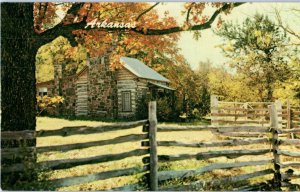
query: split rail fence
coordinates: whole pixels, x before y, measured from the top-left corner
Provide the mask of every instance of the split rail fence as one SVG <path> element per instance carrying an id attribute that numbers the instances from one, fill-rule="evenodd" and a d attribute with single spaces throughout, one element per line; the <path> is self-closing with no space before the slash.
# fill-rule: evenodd
<path id="1" fill-rule="evenodd" d="M 300 106 L 291 106 L 289 99 L 284 103 L 278 100 L 274 102 L 227 102 L 218 100 L 217 96 L 213 95 L 211 97 L 211 121 L 212 125 L 245 125 L 243 124 L 252 125 L 259 125 L 265 127 L 270 127 L 270 115 L 269 111 L 268 106 L 275 103 L 276 109 L 276 113 L 278 117 L 279 124 L 279 128 L 286 129 L 296 128 L 300 128 Z M 246 136 L 248 137 L 252 136 L 257 138 L 258 134 L 251 134 Z M 289 137 L 294 138 L 294 134 L 290 134 Z"/>
<path id="2" fill-rule="evenodd" d="M 284 150 L 283 146 L 292 145 L 300 145 L 300 139 L 286 138 L 280 137 L 280 134 L 300 133 L 300 128 L 283 129 L 280 125 L 278 111 L 275 104 L 271 104 L 268 108 L 269 118 L 269 125 L 232 125 L 228 126 L 220 125 L 198 126 L 163 126 L 158 124 L 156 114 L 156 102 L 154 101 L 149 103 L 149 115 L 148 119 L 139 121 L 105 126 L 93 127 L 79 126 L 81 127 L 66 127 L 58 130 L 40 131 L 34 132 L 30 131 L 8 132 L 2 132 L 2 140 L 29 140 L 37 137 L 60 136 L 65 136 L 98 133 L 113 131 L 120 131 L 140 126 L 143 126 L 143 133 L 123 136 L 112 139 L 74 144 L 25 148 L 34 152 L 41 153 L 52 151 L 67 151 L 77 149 L 81 149 L 93 146 L 103 146 L 111 144 L 120 144 L 126 142 L 141 141 L 141 147 L 124 153 L 103 155 L 86 158 L 55 160 L 39 162 L 35 165 L 30 165 L 29 168 L 42 167 L 40 168 L 53 170 L 66 169 L 82 165 L 92 164 L 120 160 L 128 157 L 137 156 L 143 156 L 143 166 L 139 166 L 128 168 L 96 173 L 85 175 L 52 180 L 47 181 L 52 185 L 57 187 L 68 186 L 111 178 L 130 175 L 143 174 L 146 179 L 146 188 L 143 190 L 181 190 L 201 190 L 206 185 L 216 186 L 248 180 L 252 178 L 263 176 L 269 176 L 273 179 L 260 183 L 239 187 L 235 190 L 275 189 L 279 190 L 283 187 L 298 186 L 292 180 L 300 178 L 300 173 L 294 170 L 300 167 L 299 161 L 283 161 L 282 157 L 300 158 L 300 153 L 288 150 Z M 207 131 L 211 131 L 215 133 L 231 133 L 248 134 L 255 133 L 264 134 L 264 137 L 254 138 L 242 138 L 238 137 L 233 139 L 208 142 L 197 142 L 161 141 L 157 139 L 157 135 L 161 132 L 188 132 L 195 131 L 200 132 Z M 184 184 L 170 186 L 163 184 L 167 181 L 189 178 L 194 178 L 216 170 L 225 170 L 236 168 L 248 167 L 250 166 L 263 166 L 263 168 L 255 171 L 207 181 L 200 179 Z M 195 169 L 179 170 L 169 170 L 159 171 L 160 163 L 194 159 L 199 160 L 206 160 L 220 157 L 226 157 L 229 159 L 236 159 L 236 162 L 224 162 L 212 163 Z M 194 154 L 182 154 L 170 155 L 160 154 L 158 149 L 161 147 L 166 147 L 173 151 L 177 147 L 198 148 L 204 151 Z M 2 157 L 8 159 L 22 158 L 22 148 L 11 147 L 1 149 Z M 8 173 L 22 171 L 28 167 L 21 160 L 20 163 L 9 165 L 1 165 L 1 172 Z M 136 190 L 140 183 L 136 183 L 111 190 Z M 238 158 L 243 156 L 255 157 L 255 160 L 240 161 Z M 254 144 L 255 147 L 244 149 L 228 149 L 232 147 L 249 146 Z M 205 150 L 212 147 L 222 147 L 222 150 Z"/>
<path id="3" fill-rule="evenodd" d="M 127 142 L 134 142 L 148 139 L 148 133 L 143 133 L 141 134 L 131 134 L 118 137 L 111 139 L 87 142 L 83 143 L 76 143 L 61 145 L 34 147 L 23 147 L 1 148 L 2 159 L 7 160 L 8 164 L 1 164 L 1 170 L 2 174 L 9 174 L 37 168 L 41 171 L 58 170 L 67 169 L 83 165 L 89 165 L 120 160 L 131 157 L 136 157 L 149 154 L 149 148 L 140 148 L 117 154 L 108 154 L 84 158 L 68 159 L 44 161 L 39 162 L 35 165 L 27 164 L 25 159 L 28 158 L 28 152 L 32 152 L 31 154 L 37 153 L 54 152 L 60 151 L 61 152 L 67 152 L 72 150 L 90 148 L 88 147 L 114 145 L 121 144 Z M 58 136 L 66 137 L 76 135 L 82 135 L 98 133 L 104 133 L 112 131 L 122 131 L 144 125 L 149 120 L 142 120 L 138 121 L 125 123 L 119 123 L 111 125 L 92 127 L 85 126 L 71 127 L 65 127 L 61 129 L 34 132 L 32 131 L 17 131 L 19 132 L 12 131 L 2 132 L 1 134 L 2 142 L 8 141 L 27 142 L 36 138 L 41 138 L 45 137 Z M 96 173 L 80 176 L 76 176 L 51 180 L 47 181 L 48 186 L 54 187 L 64 187 L 112 178 L 123 176 L 133 175 L 149 171 L 149 165 L 145 165 L 143 166 L 138 166 Z M 15 162 L 19 157 L 19 163 L 9 164 L 9 162 Z"/>

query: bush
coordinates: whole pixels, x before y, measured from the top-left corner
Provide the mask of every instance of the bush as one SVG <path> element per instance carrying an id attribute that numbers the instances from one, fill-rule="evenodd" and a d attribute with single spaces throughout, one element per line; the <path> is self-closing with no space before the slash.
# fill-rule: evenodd
<path id="1" fill-rule="evenodd" d="M 63 103 L 64 102 L 64 98 L 60 96 L 56 96 L 50 97 L 46 95 L 42 97 L 41 96 L 37 96 L 36 98 L 37 100 L 38 112 L 37 116 L 41 115 L 42 113 L 48 109 L 52 108 L 56 108 L 58 105 Z"/>
<path id="2" fill-rule="evenodd" d="M 146 98 L 146 95 L 141 95 L 143 96 L 139 98 L 137 103 L 136 114 L 135 113 L 136 119 L 147 119 L 148 117 L 148 105 L 149 99 Z"/>
<path id="3" fill-rule="evenodd" d="M 158 99 L 157 100 L 157 115 L 158 121 L 179 121 L 179 116 L 180 112 L 177 110 L 176 110 L 175 106 L 171 105 L 173 104 L 169 102 L 172 100 L 168 97 L 163 97 Z"/>

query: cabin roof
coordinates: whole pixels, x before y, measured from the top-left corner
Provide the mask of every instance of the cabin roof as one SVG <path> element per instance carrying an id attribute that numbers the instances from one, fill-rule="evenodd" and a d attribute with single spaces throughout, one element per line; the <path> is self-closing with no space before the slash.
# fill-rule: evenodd
<path id="1" fill-rule="evenodd" d="M 121 57 L 120 61 L 124 63 L 124 67 L 134 74 L 135 75 L 140 78 L 155 80 L 159 81 L 168 82 L 169 82 L 169 80 L 161 75 L 157 72 L 146 65 L 142 62 L 137 59 L 133 58 L 125 57 Z"/>
<path id="2" fill-rule="evenodd" d="M 165 85 L 160 84 L 158 83 L 148 82 L 148 84 L 153 85 L 157 87 L 164 88 L 162 89 L 167 89 L 173 91 L 177 90 L 176 89 L 169 87 Z"/>

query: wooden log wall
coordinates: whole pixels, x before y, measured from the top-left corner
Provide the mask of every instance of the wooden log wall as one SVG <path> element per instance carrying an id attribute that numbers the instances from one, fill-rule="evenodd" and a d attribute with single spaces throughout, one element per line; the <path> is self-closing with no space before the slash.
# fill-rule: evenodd
<path id="1" fill-rule="evenodd" d="M 127 69 L 124 68 L 117 71 L 117 79 L 118 99 L 118 115 L 121 117 L 131 117 L 135 115 L 136 108 L 137 90 L 138 85 L 137 84 L 137 77 L 127 70 Z M 131 107 L 132 111 L 126 111 L 126 112 L 122 110 L 122 92 L 125 91 L 130 91 L 131 97 Z"/>
<path id="2" fill-rule="evenodd" d="M 75 115 L 78 116 L 84 116 L 88 115 L 88 84 L 87 79 L 88 79 L 87 75 L 87 71 L 79 77 L 76 82 L 76 102 Z"/>

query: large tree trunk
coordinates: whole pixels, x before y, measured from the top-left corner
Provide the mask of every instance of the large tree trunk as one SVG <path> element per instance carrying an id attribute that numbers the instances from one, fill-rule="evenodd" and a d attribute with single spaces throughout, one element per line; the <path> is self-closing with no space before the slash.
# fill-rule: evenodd
<path id="1" fill-rule="evenodd" d="M 1 55 L 1 111 L 2 115 L 1 120 L 1 132 L 6 131 L 10 131 L 35 130 L 36 121 L 35 72 L 35 58 L 38 48 L 36 36 L 33 27 L 33 3 L 2 3 L 1 8 Z M 17 181 L 30 181 L 36 175 L 23 172 L 14 174 L 1 174 L 1 188 L 5 190 L 12 189 Z M 20 163 L 25 164 L 25 157 L 27 163 L 30 161 L 34 163 L 36 162 L 35 154 L 25 153 L 22 159 L 7 160 L 1 157 L 1 166 L 10 166 L 11 164 Z M 7 141 L 2 137 L 2 148 L 20 147 L 20 142 L 13 140 Z M 25 144 L 28 146 L 35 146 L 36 142 L 34 138 Z M 29 160 L 26 157 L 30 156 Z"/>

